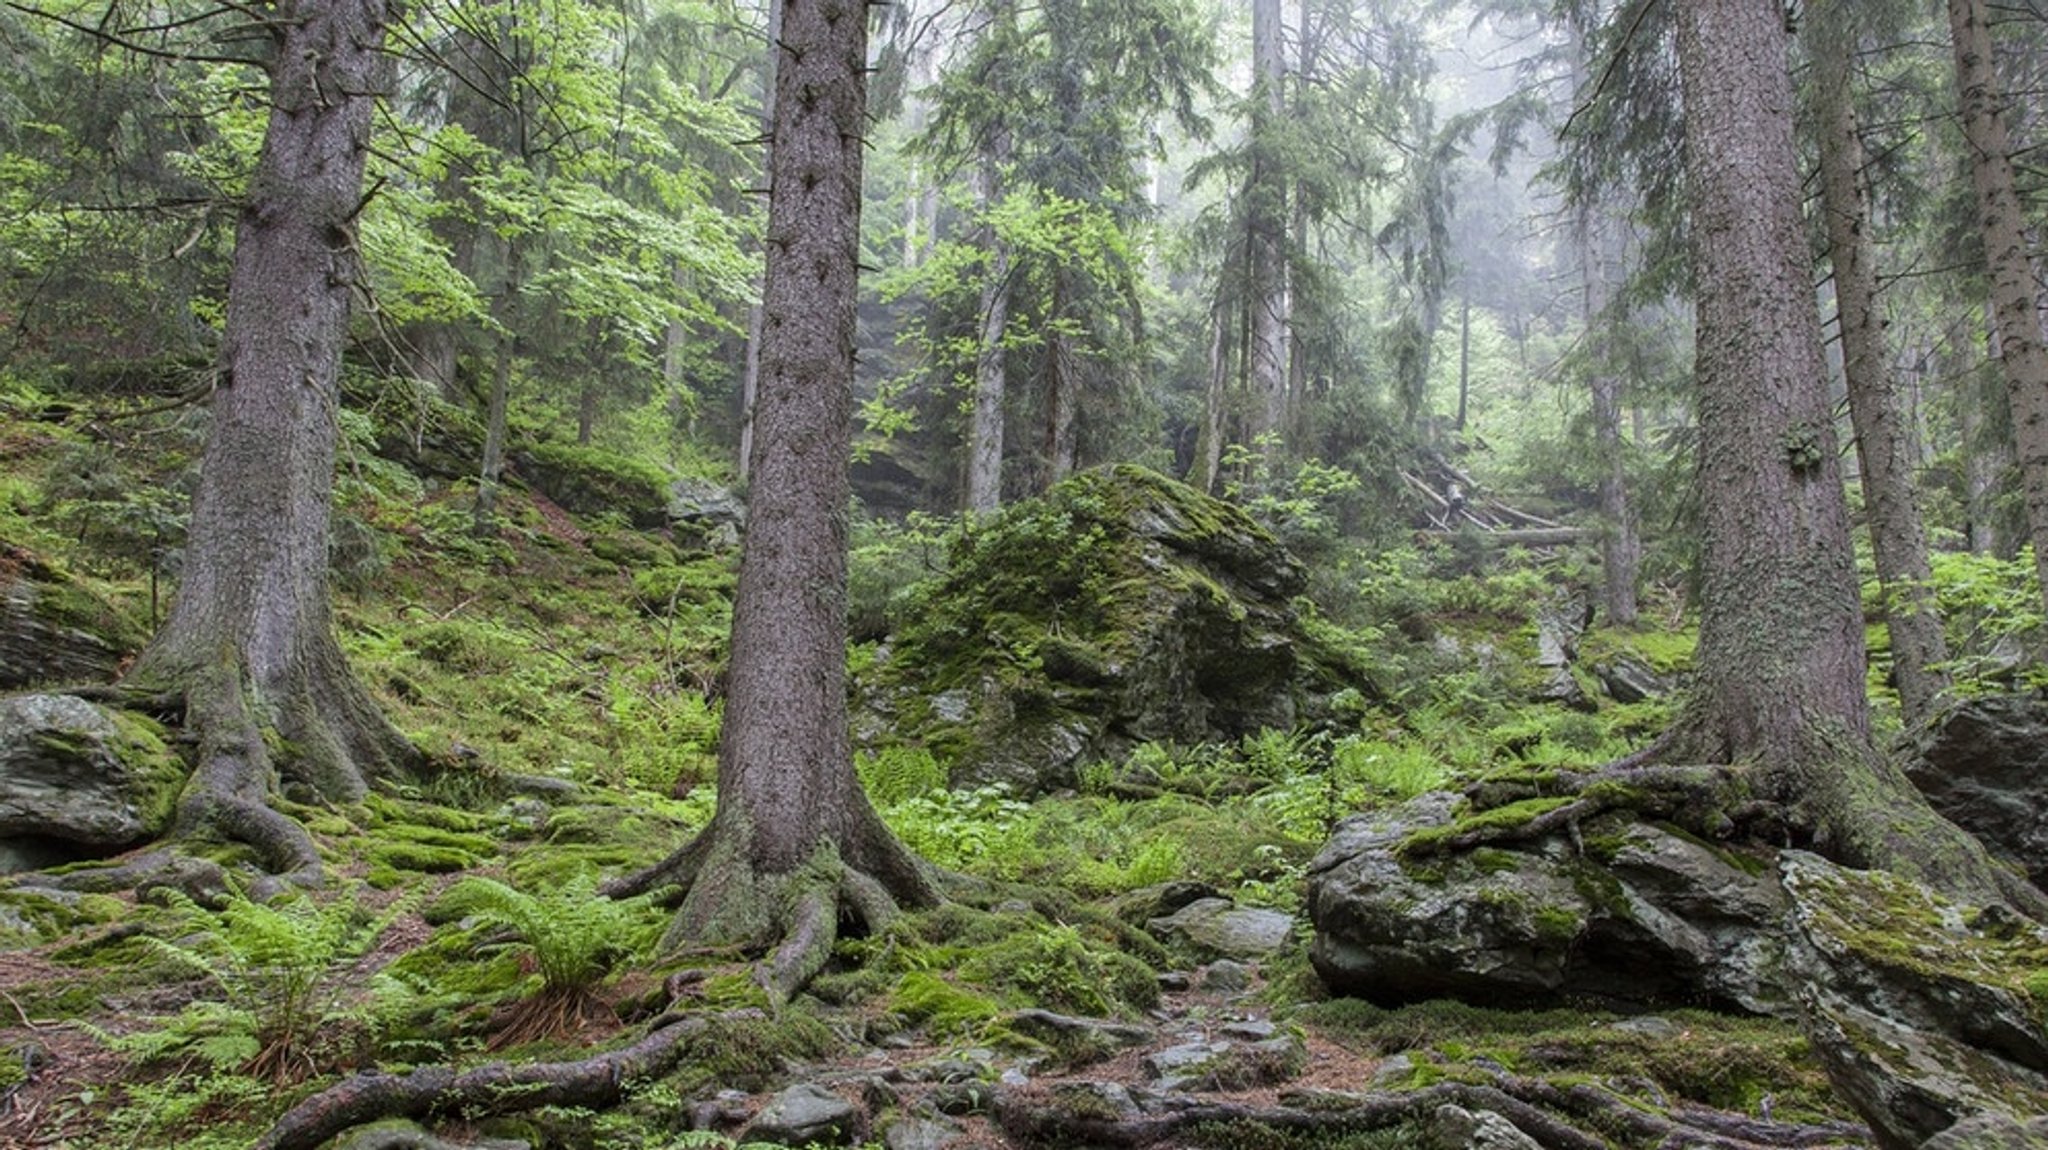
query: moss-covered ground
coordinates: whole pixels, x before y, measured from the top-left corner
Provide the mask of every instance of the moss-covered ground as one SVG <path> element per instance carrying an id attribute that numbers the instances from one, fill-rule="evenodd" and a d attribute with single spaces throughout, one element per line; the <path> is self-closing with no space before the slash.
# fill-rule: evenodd
<path id="1" fill-rule="evenodd" d="M 1308 581 L 1342 593 L 1302 601 L 1331 667 L 1366 674 L 1323 727 L 1200 746 L 1142 745 L 1121 760 L 1086 764 L 1074 789 L 1027 802 L 997 787 L 948 790 L 945 748 L 885 741 L 857 767 L 889 825 L 934 864 L 979 880 L 958 902 L 840 942 L 832 965 L 801 998 L 776 1010 L 732 953 L 653 954 L 666 911 L 645 900 L 603 900 L 595 884 L 662 858 L 709 821 L 735 555 L 689 550 L 619 514 L 576 514 L 515 486 L 492 537 L 471 534 L 468 485 L 427 479 L 374 455 L 375 430 L 352 426 L 336 552 L 339 631 L 357 672 L 439 769 L 346 807 L 290 808 L 320 842 L 331 881 L 272 905 L 232 892 L 208 905 L 161 892 L 76 896 L 8 888 L 0 901 L 0 1145 L 240 1147 L 303 1095 L 360 1068 L 582 1056 L 673 1009 L 753 1019 L 695 1037 L 679 1071 L 608 1112 L 542 1111 L 488 1128 L 545 1147 L 630 1148 L 709 1144 L 683 1135 L 688 1108 L 719 1091 L 768 1089 L 806 1067 L 958 1063 L 974 1082 L 1019 1059 L 1051 1072 L 1111 1054 L 1017 1028 L 1019 1008 L 1142 1022 L 1162 1008 L 1204 1027 L 1233 1011 L 1273 1017 L 1310 1039 L 1326 1074 L 1361 1090 L 1389 1057 L 1407 1056 L 1399 1087 L 1510 1073 L 1601 1084 L 1648 1107 L 1689 1103 L 1747 1112 L 1774 1098 L 1780 1117 L 1844 1118 L 1793 1025 L 1686 1012 L 1641 1030 L 1600 1011 L 1496 1012 L 1436 1003 L 1393 1012 L 1325 996 L 1308 970 L 1302 937 L 1260 967 L 1250 999 L 1163 988 L 1159 975 L 1195 966 L 1118 911 L 1128 893 L 1172 880 L 1205 883 L 1242 904 L 1298 910 L 1306 864 L 1342 816 L 1435 790 L 1596 764 L 1627 751 L 1662 724 L 1662 703 L 1579 712 L 1525 701 L 1530 605 L 1578 575 L 1552 562 L 1511 559 L 1481 571 L 1437 569 L 1444 556 L 1354 545 Z M 168 454 L 43 418 L 18 391 L 0 423 L 0 541 L 74 573 L 101 631 L 132 647 L 168 597 L 176 513 L 145 492 L 174 487 L 196 445 Z M 951 548 L 1015 546 L 1036 561 L 1010 584 L 968 589 L 1019 609 L 1048 593 L 1093 612 L 1110 582 L 1146 578 L 1102 549 L 1088 523 L 1037 524 L 1028 539 L 946 540 L 943 528 L 863 527 L 855 559 L 856 670 L 914 614 L 909 649 L 953 661 L 987 660 L 989 636 L 953 634 L 941 582 L 919 583 Z M 1661 672 L 1683 669 L 1686 634 L 1596 632 L 1587 649 L 1629 653 Z M 606 477 L 601 453 L 558 452 L 582 493 L 646 488 L 644 467 Z M 1036 622 L 1032 654 L 1081 679 L 1095 650 L 1065 650 Z M 1296 1134 L 1198 1128 L 1198 1145 L 1294 1147 Z M 1415 1135 L 1398 1128 L 1315 1145 L 1407 1146 Z M 166 734 L 138 723 L 125 734 L 160 757 Z M 1219 530 L 1204 504 L 1189 504 L 1187 531 Z M 1506 822 L 1541 812 L 1504 806 L 1476 817 Z M 226 848 L 214 854 L 233 873 L 248 860 Z"/>

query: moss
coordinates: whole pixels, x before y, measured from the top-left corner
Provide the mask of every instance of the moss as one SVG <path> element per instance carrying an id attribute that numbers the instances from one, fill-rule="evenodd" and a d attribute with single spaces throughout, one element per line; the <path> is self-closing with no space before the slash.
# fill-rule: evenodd
<path id="1" fill-rule="evenodd" d="M 151 838 L 169 827 L 190 772 L 188 765 L 169 745 L 165 728 L 153 718 L 128 710 L 112 708 L 105 710 L 116 726 L 116 754 L 128 772 L 137 815 Z"/>
<path id="2" fill-rule="evenodd" d="M 934 974 L 913 971 L 899 981 L 889 999 L 890 1007 L 925 1027 L 933 1037 L 943 1038 L 971 1032 L 996 1017 L 1001 1009 L 994 999 L 959 987 Z"/>
<path id="3" fill-rule="evenodd" d="M 1396 850 L 1403 858 L 1428 853 L 1455 839 L 1492 830 L 1512 830 L 1520 828 L 1543 815 L 1567 805 L 1575 800 L 1563 796 L 1526 799 L 1487 809 L 1467 812 L 1450 824 L 1418 830 L 1404 839 Z"/>
<path id="4" fill-rule="evenodd" d="M 474 868 L 482 862 L 481 857 L 463 849 L 448 846 L 400 841 L 371 844 L 365 851 L 365 857 L 372 867 L 429 874 L 455 873 Z"/>

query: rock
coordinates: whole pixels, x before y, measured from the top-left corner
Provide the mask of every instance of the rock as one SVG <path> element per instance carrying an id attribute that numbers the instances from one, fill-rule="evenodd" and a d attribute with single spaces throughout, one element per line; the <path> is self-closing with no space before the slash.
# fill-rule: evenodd
<path id="1" fill-rule="evenodd" d="M 1235 993 L 1248 990 L 1252 984 L 1253 972 L 1246 965 L 1227 959 L 1220 959 L 1204 967 L 1201 973 L 1201 987 L 1206 990 L 1227 993 Z"/>
<path id="2" fill-rule="evenodd" d="M 1790 1009 L 1775 974 L 1780 901 L 1771 875 L 1753 873 L 1711 847 L 1616 810 L 1537 838 L 1444 853 L 1403 853 L 1410 838 L 1457 826 L 1467 816 L 1457 795 L 1425 795 L 1395 810 L 1344 819 L 1309 869 L 1308 911 L 1315 930 L 1310 959 L 1330 988 L 1392 1005 L 1446 996 L 1493 1004 L 1583 997 L 1626 1009 L 1715 1002 L 1761 1013 Z"/>
<path id="3" fill-rule="evenodd" d="M 1283 947 L 1294 924 L 1293 917 L 1271 909 L 1240 908 L 1223 898 L 1203 898 L 1187 904 L 1166 917 L 1152 919 L 1147 924 L 1148 930 L 1166 940 L 1185 943 L 1198 954 L 1226 959 L 1254 959 L 1272 954 Z"/>
<path id="4" fill-rule="evenodd" d="M 1244 511 L 1140 467 L 1118 466 L 1077 474 L 1040 499 L 1018 502 L 962 540 L 923 613 L 892 635 L 888 660 L 877 659 L 856 683 L 854 730 L 869 745 L 904 741 L 945 750 L 957 784 L 1006 783 L 1022 796 L 1073 786 L 1084 763 L 1121 761 L 1137 744 L 1231 741 L 1264 729 L 1290 729 L 1328 709 L 1327 699 L 1346 688 L 1370 689 L 1365 670 L 1303 628 L 1291 601 L 1306 586 L 1304 568 Z"/>
<path id="5" fill-rule="evenodd" d="M 666 517 L 680 535 L 688 534 L 701 546 L 716 550 L 727 549 L 737 544 L 746 520 L 746 506 L 736 492 L 706 480 L 685 477 L 669 484 Z"/>
<path id="6" fill-rule="evenodd" d="M 2048 1036 L 2027 986 L 2048 964 L 2048 929 L 2004 919 L 1988 934 L 1971 929 L 1972 916 L 1918 885 L 1884 873 L 1851 871 L 1804 852 L 1786 851 L 1779 864 L 1791 907 L 1786 966 L 1801 984 L 1802 1020 L 1836 1090 L 1869 1124 L 1882 1150 L 1910 1150 L 1967 1121 L 1958 1139 L 2048 1113 Z"/>
<path id="7" fill-rule="evenodd" d="M 1595 664 L 1592 669 L 1610 698 L 1620 704 L 1631 704 L 1663 697 L 1671 692 L 1671 686 L 1646 663 L 1624 653 L 1607 661 Z"/>
<path id="8" fill-rule="evenodd" d="M 778 1093 L 756 1115 L 746 1130 L 746 1140 L 766 1142 L 795 1147 L 817 1144 L 851 1144 L 859 1141 L 864 1120 L 859 1108 L 831 1091 L 812 1083 L 798 1083 Z"/>
<path id="9" fill-rule="evenodd" d="M 1143 926 L 1152 919 L 1166 917 L 1200 900 L 1222 898 L 1221 892 L 1211 884 L 1190 880 L 1176 880 L 1134 890 L 1116 898 L 1109 908 L 1118 919 L 1135 926 Z"/>
<path id="10" fill-rule="evenodd" d="M 1488 1110 L 1468 1111 L 1453 1104 L 1445 1104 L 1435 1111 L 1429 1128 L 1430 1144 L 1438 1150 L 1541 1150 L 1541 1144 L 1499 1114 Z"/>
<path id="11" fill-rule="evenodd" d="M 159 835 L 168 825 L 187 771 L 146 720 L 98 707 L 73 696 L 41 694 L 0 698 L 0 841 L 29 839 L 16 849 L 34 856 L 55 841 L 89 853 L 107 855 Z"/>
<path id="12" fill-rule="evenodd" d="M 884 1126 L 882 1140 L 883 1150 L 940 1150 L 947 1142 L 961 1135 L 960 1125 L 938 1118 L 912 1116 L 894 1119 Z"/>
<path id="13" fill-rule="evenodd" d="M 1157 1036 L 1149 1027 L 1106 1020 L 1069 1016 L 1039 1009 L 1026 1009 L 1010 1015 L 1010 1027 L 1028 1037 L 1047 1043 L 1073 1064 L 1083 1064 L 1109 1057 L 1120 1049 L 1146 1045 Z"/>
<path id="14" fill-rule="evenodd" d="M 1382 1060 L 1374 1069 L 1369 1085 L 1376 1089 L 1389 1090 L 1403 1088 L 1409 1084 L 1418 1066 L 1410 1054 L 1404 1052 L 1392 1055 Z"/>
<path id="15" fill-rule="evenodd" d="M 1299 1074 L 1306 1061 L 1306 1048 L 1299 1037 L 1290 1034 L 1252 1042 L 1229 1040 L 1185 1043 L 1156 1051 L 1141 1060 L 1147 1075 L 1163 1091 L 1234 1091 L 1283 1082 Z"/>
<path id="16" fill-rule="evenodd" d="M 138 650 L 147 637 L 108 601 L 95 594 L 66 573 L 25 551 L 0 542 L 0 690 L 14 690 L 46 684 L 104 682 L 114 678 L 123 660 Z"/>
<path id="17" fill-rule="evenodd" d="M 355 1130 L 333 1143 L 333 1150 L 530 1150 L 531 1143 L 523 1140 L 490 1138 L 473 1140 L 455 1141 L 440 1138 L 413 1122 L 395 1118 Z"/>
<path id="18" fill-rule="evenodd" d="M 1925 1142 L 1921 1150 L 2048 1150 L 2048 1117 L 2038 1117 L 2026 1122 L 2004 1115 L 1984 1114 L 1962 1120 Z"/>
<path id="19" fill-rule="evenodd" d="M 1613 1024 L 1613 1029 L 1660 1041 L 1670 1041 L 1683 1035 L 1683 1028 L 1668 1019 L 1651 1015 L 1624 1019 Z"/>
<path id="20" fill-rule="evenodd" d="M 1590 607 L 1582 600 L 1568 599 L 1540 610 L 1536 615 L 1537 665 L 1542 685 L 1537 694 L 1538 700 L 1555 702 L 1577 709 L 1592 709 L 1594 705 L 1571 671 L 1578 642 L 1590 620 Z"/>
<path id="21" fill-rule="evenodd" d="M 1945 711 L 1918 735 L 1915 759 L 1908 765 L 1908 775 L 1938 812 L 1969 831 L 1997 853 L 2025 868 L 2035 886 L 2048 885 L 2048 701 L 2037 692 L 1966 699 Z"/>

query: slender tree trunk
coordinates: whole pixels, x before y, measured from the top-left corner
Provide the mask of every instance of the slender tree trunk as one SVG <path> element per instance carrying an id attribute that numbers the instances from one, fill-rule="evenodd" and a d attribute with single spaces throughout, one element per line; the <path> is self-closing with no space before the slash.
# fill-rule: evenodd
<path id="1" fill-rule="evenodd" d="M 1932 813 L 1897 768 L 1874 749 L 1865 687 L 1862 621 L 1802 214 L 1783 9 L 1778 0 L 1680 0 L 1676 9 L 1699 298 L 1697 361 L 1704 578 L 1698 683 L 1668 752 L 1673 759 L 1747 763 L 1758 796 L 1778 802 L 1818 849 L 1853 866 L 1893 868 L 1977 901 L 2000 898 L 2002 881 L 1975 841 Z"/>
<path id="2" fill-rule="evenodd" d="M 1949 680 L 1944 669 L 1948 654 L 1933 589 L 1926 534 L 1913 481 L 1914 458 L 1897 397 L 1877 299 L 1875 252 L 1860 177 L 1863 153 L 1851 91 L 1851 32 L 1831 20 L 1810 23 L 1821 124 L 1821 184 L 1842 340 L 1844 377 L 1861 461 L 1866 510 L 1904 719 L 1914 727 L 1931 717 Z M 1844 15 L 1838 0 L 1830 15 Z"/>
<path id="3" fill-rule="evenodd" d="M 510 388 L 517 352 L 517 310 L 519 245 L 514 239 L 502 239 L 500 250 L 503 262 L 501 289 L 492 310 L 499 327 L 494 342 L 492 380 L 486 411 L 486 430 L 472 527 L 479 536 L 496 533 L 496 513 L 507 446 Z"/>
<path id="4" fill-rule="evenodd" d="M 1948 9 L 1953 39 L 1963 126 L 1970 155 L 1989 281 L 2008 393 L 2024 498 L 2044 601 L 2048 603 L 2048 344 L 2044 342 L 2023 212 L 2017 197 L 2002 93 L 1994 66 L 1992 42 L 1981 0 L 1949 0 Z"/>
<path id="5" fill-rule="evenodd" d="M 980 295 L 981 331 L 977 351 L 967 498 L 967 510 L 984 515 L 1000 507 L 1007 384 L 1007 350 L 1003 342 L 1007 331 L 1010 294 L 1010 267 L 1008 246 L 991 225 L 984 227 L 984 240 L 990 263 Z M 1002 147 L 996 146 L 983 160 L 976 174 L 977 196 L 985 215 L 993 211 L 1000 197 L 1000 170 Z"/>
<path id="6" fill-rule="evenodd" d="M 749 309 L 748 336 L 742 374 L 740 404 L 740 435 L 737 464 L 737 478 L 743 486 L 750 481 L 755 429 L 755 413 L 761 368 L 761 345 L 764 338 L 765 300 L 757 300 Z M 761 118 L 764 143 L 762 165 L 764 174 L 773 170 L 774 127 L 778 94 L 784 17 L 784 0 L 767 0 L 767 57 Z"/>
<path id="7" fill-rule="evenodd" d="M 273 870 L 315 879 L 320 861 L 304 831 L 269 807 L 278 787 L 306 801 L 359 800 L 368 780 L 420 764 L 419 754 L 390 724 L 348 667 L 332 631 L 327 558 L 336 439 L 339 365 L 359 262 L 353 238 L 374 103 L 390 76 L 381 48 L 388 13 L 383 0 L 300 0 L 280 12 L 270 117 L 238 226 L 228 292 L 222 385 L 216 393 L 181 581 L 168 620 L 127 678 L 138 690 L 182 692 L 199 763 L 180 806 L 181 830 L 209 829 L 257 847 Z"/>
<path id="8" fill-rule="evenodd" d="M 1278 158 L 1277 137 L 1284 109 L 1285 60 L 1280 0 L 1253 0 L 1253 80 L 1250 127 L 1254 159 L 1246 200 L 1250 317 L 1249 349 L 1250 437 L 1254 442 L 1264 436 L 1281 433 L 1286 426 L 1288 365 L 1287 346 L 1288 306 L 1286 276 L 1285 235 L 1287 216 L 1285 179 Z"/>
<path id="9" fill-rule="evenodd" d="M 1224 319 L 1224 307 L 1212 307 L 1211 335 L 1208 359 L 1208 384 L 1205 394 L 1203 421 L 1199 430 L 1188 480 L 1189 484 L 1204 493 L 1213 494 L 1219 476 L 1229 392 L 1228 347 L 1229 326 Z"/>
<path id="10" fill-rule="evenodd" d="M 676 881 L 688 889 L 666 945 L 695 941 L 763 947 L 780 942 L 764 973 L 767 985 L 787 995 L 814 975 L 830 952 L 841 905 L 877 928 L 900 900 L 929 903 L 937 894 L 923 866 L 892 837 L 868 803 L 852 768 L 845 701 L 845 607 L 847 519 L 865 103 L 867 8 L 863 0 L 785 0 L 771 184 L 761 363 L 749 518 L 734 612 L 727 702 L 719 755 L 717 812 L 706 831 L 668 861 L 616 888 L 629 891 Z"/>
<path id="11" fill-rule="evenodd" d="M 1076 471 L 1078 459 L 1079 376 L 1072 337 L 1057 320 L 1045 335 L 1047 420 L 1045 449 L 1047 470 L 1046 487 L 1057 484 Z M 1064 270 L 1054 272 L 1049 312 L 1054 317 L 1065 317 L 1070 293 Z"/>
<path id="12" fill-rule="evenodd" d="M 1457 432 L 1461 433 L 1466 429 L 1470 388 L 1470 365 L 1471 307 L 1469 293 L 1461 301 L 1459 375 L 1457 402 L 1454 427 Z"/>
<path id="13" fill-rule="evenodd" d="M 1622 428 L 1623 382 L 1613 340 L 1623 318 L 1608 314 L 1613 301 L 1610 276 L 1619 261 L 1612 218 L 1606 218 L 1597 203 L 1575 203 L 1572 232 L 1582 281 L 1582 317 L 1592 369 L 1590 383 L 1595 443 L 1599 464 L 1598 499 L 1601 522 L 1602 578 L 1601 603 L 1610 626 L 1633 626 L 1639 618 L 1638 585 L 1642 550 L 1637 520 L 1629 498 Z M 1576 100 L 1586 98 L 1591 89 L 1584 30 L 1574 24 L 1573 88 Z"/>

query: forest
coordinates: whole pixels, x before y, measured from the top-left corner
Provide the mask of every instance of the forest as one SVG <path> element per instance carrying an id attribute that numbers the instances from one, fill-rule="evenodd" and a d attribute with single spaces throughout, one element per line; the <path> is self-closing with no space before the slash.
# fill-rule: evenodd
<path id="1" fill-rule="evenodd" d="M 0 1147 L 310 1150 L 1007 1150 L 1152 1147 L 1210 1150 L 2041 1150 L 2048 1129 L 2048 10 L 2017 0 L 0 0 Z"/>

